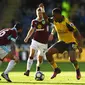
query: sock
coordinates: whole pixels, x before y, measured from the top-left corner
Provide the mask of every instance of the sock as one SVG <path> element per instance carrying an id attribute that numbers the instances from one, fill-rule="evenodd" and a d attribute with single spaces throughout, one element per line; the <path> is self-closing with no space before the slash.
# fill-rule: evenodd
<path id="1" fill-rule="evenodd" d="M 37 66 L 36 64 L 36 71 L 40 71 L 40 66 Z"/>
<path id="2" fill-rule="evenodd" d="M 5 71 L 4 70 L 4 74 L 7 74 L 12 70 L 16 63 L 15 60 L 11 60 L 8 64 L 8 65 Z"/>
<path id="3" fill-rule="evenodd" d="M 57 68 L 58 67 L 56 63 L 53 63 L 52 65 L 53 69 Z"/>
<path id="4" fill-rule="evenodd" d="M 76 71 L 77 75 L 82 75 L 80 73 L 80 69 L 78 68 Z"/>
<path id="5" fill-rule="evenodd" d="M 1 66 L 2 62 L 1 60 L 0 62 L 0 66 Z"/>
<path id="6" fill-rule="evenodd" d="M 36 71 L 40 71 L 40 66 L 43 62 L 43 60 L 40 64 L 39 60 L 37 60 L 36 69 Z"/>
<path id="7" fill-rule="evenodd" d="M 33 59 L 28 58 L 27 65 L 27 70 L 30 70 L 33 63 Z"/>

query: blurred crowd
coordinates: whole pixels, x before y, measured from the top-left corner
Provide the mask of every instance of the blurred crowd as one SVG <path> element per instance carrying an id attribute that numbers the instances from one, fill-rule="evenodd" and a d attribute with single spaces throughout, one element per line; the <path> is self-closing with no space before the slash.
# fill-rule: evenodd
<path id="1" fill-rule="evenodd" d="M 16 18 L 11 21 L 11 27 L 13 27 L 13 26 L 17 20 L 21 22 L 23 25 L 23 30 L 24 28 L 23 33 L 23 35 L 21 37 L 23 38 L 19 39 L 18 45 L 19 44 L 25 43 L 23 41 L 23 40 L 25 37 L 30 27 L 32 19 L 36 18 L 36 12 L 35 14 L 36 9 L 40 3 L 43 3 L 45 6 L 46 13 L 48 16 L 52 16 L 52 12 L 51 14 L 52 9 L 56 7 L 60 7 L 62 11 L 62 15 L 64 15 L 64 16 L 69 18 L 76 26 L 79 30 L 81 33 L 83 38 L 84 37 L 85 39 L 85 32 L 84 34 L 85 30 L 85 0 L 78 0 L 80 1 L 74 0 L 20 0 L 21 2 L 20 8 L 18 10 L 16 14 Z M 0 0 L 0 12 L 2 12 L 5 6 L 7 6 L 9 0 Z M 1 13 L 0 15 L 1 17 Z"/>
<path id="2" fill-rule="evenodd" d="M 66 17 L 70 19 L 76 26 L 79 30 L 83 38 L 85 39 L 85 0 L 21 0 L 21 5 L 18 11 L 17 12 L 16 17 L 19 22 L 20 21 L 23 25 L 23 30 L 24 28 L 23 33 L 24 34 L 20 36 L 23 38 L 19 38 L 18 42 L 19 41 L 17 44 L 20 44 L 18 45 L 19 56 L 25 55 L 23 56 L 28 55 L 27 49 L 28 51 L 29 46 L 26 47 L 25 45 L 25 47 L 21 46 L 19 46 L 21 44 L 25 44 L 23 40 L 25 37 L 30 27 L 32 19 L 36 18 L 36 14 L 35 13 L 36 9 L 40 3 L 43 3 L 45 5 L 45 9 L 48 16 L 52 16 L 51 11 L 52 13 L 52 9 L 56 7 L 60 7 L 62 11 L 62 14 Z M 1 12 L 3 8 L 4 10 L 4 6 L 7 5 L 7 0 L 0 0 L 0 12 Z M 16 21 L 16 19 L 13 19 L 11 22 L 12 27 L 15 23 Z M 85 40 L 84 43 L 85 45 Z M 29 41 L 28 43 L 30 43 Z M 24 58 L 26 58 L 25 56 Z"/>
<path id="3" fill-rule="evenodd" d="M 20 13 L 18 19 L 19 17 L 19 20 L 23 23 L 24 31 L 23 33 L 25 37 L 28 30 L 29 30 L 31 22 L 32 19 L 36 18 L 35 11 L 35 10 L 41 2 L 44 3 L 46 12 L 48 16 L 51 16 L 51 12 L 53 8 L 58 7 L 60 7 L 62 10 L 62 14 L 66 17 L 68 17 L 72 22 L 73 20 L 73 22 L 79 30 L 84 38 L 85 36 L 85 32 L 84 34 L 85 30 L 85 27 L 84 29 L 85 25 L 85 0 L 78 0 L 80 1 L 74 0 L 21 0 L 22 3 L 20 9 Z"/>

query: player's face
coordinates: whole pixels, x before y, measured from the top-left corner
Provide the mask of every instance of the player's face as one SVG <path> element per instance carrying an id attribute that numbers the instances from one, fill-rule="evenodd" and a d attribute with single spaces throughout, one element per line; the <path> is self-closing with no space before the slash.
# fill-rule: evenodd
<path id="1" fill-rule="evenodd" d="M 57 13 L 53 13 L 53 17 L 54 21 L 58 22 L 61 18 L 61 14 Z"/>
<path id="2" fill-rule="evenodd" d="M 19 28 L 18 33 L 21 33 L 22 31 L 22 29 L 20 29 Z"/>
<path id="3" fill-rule="evenodd" d="M 42 18 L 43 18 L 43 14 L 41 10 L 38 10 L 37 13 L 37 17 Z"/>

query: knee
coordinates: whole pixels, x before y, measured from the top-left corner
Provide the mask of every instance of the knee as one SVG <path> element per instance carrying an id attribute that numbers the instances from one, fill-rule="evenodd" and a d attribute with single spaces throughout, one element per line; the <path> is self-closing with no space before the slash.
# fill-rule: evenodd
<path id="1" fill-rule="evenodd" d="M 17 64 L 20 60 L 19 59 L 19 57 L 14 56 L 14 59 Z"/>
<path id="2" fill-rule="evenodd" d="M 74 59 L 70 59 L 70 62 L 73 63 L 78 60 Z"/>
<path id="3" fill-rule="evenodd" d="M 33 59 L 33 56 L 29 56 L 30 59 Z"/>
<path id="4" fill-rule="evenodd" d="M 34 57 L 34 53 L 30 53 L 28 58 L 31 59 L 35 58 Z"/>

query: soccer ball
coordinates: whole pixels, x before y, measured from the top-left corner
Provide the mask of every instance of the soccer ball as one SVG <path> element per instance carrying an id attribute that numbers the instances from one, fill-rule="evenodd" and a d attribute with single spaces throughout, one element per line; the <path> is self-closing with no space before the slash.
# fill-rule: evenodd
<path id="1" fill-rule="evenodd" d="M 45 77 L 43 73 L 39 71 L 38 70 L 35 74 L 35 80 L 40 81 L 44 80 Z"/>

